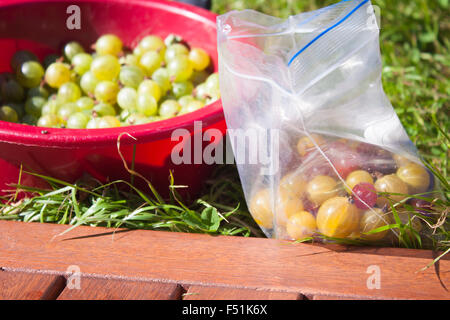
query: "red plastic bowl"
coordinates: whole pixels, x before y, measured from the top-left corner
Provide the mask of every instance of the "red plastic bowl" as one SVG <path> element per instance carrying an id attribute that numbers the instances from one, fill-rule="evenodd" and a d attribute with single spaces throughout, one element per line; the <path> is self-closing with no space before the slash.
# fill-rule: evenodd
<path id="1" fill-rule="evenodd" d="M 0 190 L 4 190 L 7 183 L 17 183 L 20 164 L 27 170 L 70 181 L 78 179 L 86 172 L 98 179 L 104 181 L 119 179 L 130 180 L 130 175 L 124 168 L 117 151 L 117 138 L 124 131 L 137 138 L 137 142 L 124 135 L 121 140 L 121 150 L 130 166 L 133 155 L 133 145 L 136 145 L 135 170 L 147 177 L 163 194 L 167 192 L 169 170 L 173 171 L 176 185 L 189 185 L 189 193 L 194 194 L 199 191 L 202 182 L 208 175 L 213 167 L 205 164 L 192 164 L 174 165 L 171 160 L 171 151 L 178 141 L 171 141 L 171 133 L 178 128 L 188 129 L 191 136 L 201 132 L 194 132 L 194 121 L 202 121 L 203 131 L 210 128 L 219 129 L 223 134 L 226 128 L 220 101 L 216 102 L 197 111 L 170 119 L 144 125 L 107 129 L 97 129 L 81 130 L 42 128 L 0 121 Z M 28 49 L 36 54 L 42 59 L 46 54 L 60 52 L 63 45 L 72 40 L 80 41 L 87 49 L 101 34 L 112 33 L 117 35 L 129 46 L 134 46 L 144 35 L 155 34 L 164 37 L 172 33 L 181 35 L 189 44 L 203 48 L 211 55 L 215 71 L 217 70 L 216 35 L 215 15 L 208 11 L 180 3 L 157 0 L 85 0 L 81 1 L 23 0 L 3 0 L 0 4 L 0 72 L 10 71 L 9 62 L 14 52 L 20 49 Z M 66 21 L 69 16 L 66 9 L 75 3 L 81 10 L 81 30 L 69 30 L 66 26 Z M 29 184 L 37 183 L 31 176 L 24 176 L 22 182 Z"/>

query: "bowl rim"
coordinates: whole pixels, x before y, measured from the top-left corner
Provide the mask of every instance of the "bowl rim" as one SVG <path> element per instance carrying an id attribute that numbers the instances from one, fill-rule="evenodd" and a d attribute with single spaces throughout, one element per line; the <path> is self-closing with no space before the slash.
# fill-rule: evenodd
<path id="1" fill-rule="evenodd" d="M 117 144 L 117 139 L 120 134 L 126 132 L 135 138 L 140 143 L 164 139 L 168 138 L 170 133 L 177 129 L 185 129 L 192 131 L 195 121 L 201 121 L 203 129 L 224 119 L 221 101 L 220 99 L 196 111 L 168 119 L 145 124 L 114 128 L 98 129 L 82 129 L 50 128 L 0 121 L 0 142 L 32 146 L 66 148 L 82 148 L 90 146 L 99 147 L 104 147 Z M 84 3 L 103 3 L 110 2 L 133 4 L 154 8 L 158 8 L 184 15 L 210 26 L 216 29 L 216 19 L 217 15 L 207 10 L 184 3 L 162 0 L 45 0 L 3 0 L 0 4 L 0 9 L 8 6 L 15 5 L 58 2 L 66 2 L 71 4 Z M 123 140 L 124 144 L 137 143 L 125 135 Z M 217 71 L 217 65 L 214 70 Z"/>

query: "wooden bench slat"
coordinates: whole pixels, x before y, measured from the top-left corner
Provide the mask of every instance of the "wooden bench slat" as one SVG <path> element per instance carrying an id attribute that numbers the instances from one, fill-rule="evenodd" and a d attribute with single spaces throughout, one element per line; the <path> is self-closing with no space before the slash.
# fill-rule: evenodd
<path id="1" fill-rule="evenodd" d="M 263 290 L 247 289 L 238 288 L 216 287 L 194 286 L 190 286 L 187 292 L 183 296 L 183 300 L 298 300 L 302 299 L 302 294 L 291 292 L 283 292 Z"/>
<path id="2" fill-rule="evenodd" d="M 315 295 L 311 298 L 313 299 L 309 298 L 309 300 L 373 300 L 366 297 L 348 296 L 342 296 L 324 295 Z"/>
<path id="3" fill-rule="evenodd" d="M 438 273 L 434 267 L 421 271 L 434 257 L 431 251 L 388 248 L 353 248 L 293 243 L 281 240 L 203 235 L 141 230 L 133 231 L 116 231 L 103 228 L 79 227 L 62 236 L 54 238 L 69 226 L 0 221 L 0 267 L 47 270 L 64 274 L 70 265 L 78 265 L 84 276 L 97 276 L 120 277 L 127 279 L 178 283 L 184 285 L 216 286 L 298 292 L 306 296 L 324 295 L 364 297 L 378 299 L 450 299 L 450 257 L 446 256 L 439 264 Z M 367 272 L 369 266 L 379 266 L 381 273 L 381 289 L 371 289 L 366 285 L 370 276 Z"/>
<path id="4" fill-rule="evenodd" d="M 58 300 L 172 300 L 181 299 L 182 289 L 181 287 L 175 284 L 139 281 L 118 280 L 114 279 L 86 278 L 82 277 L 80 280 L 80 285 L 79 289 L 66 287 L 63 292 L 59 295 Z"/>
<path id="5" fill-rule="evenodd" d="M 64 286 L 65 282 L 61 276 L 32 273 L 18 272 L 0 271 L 0 300 L 52 300 L 57 297 Z"/>

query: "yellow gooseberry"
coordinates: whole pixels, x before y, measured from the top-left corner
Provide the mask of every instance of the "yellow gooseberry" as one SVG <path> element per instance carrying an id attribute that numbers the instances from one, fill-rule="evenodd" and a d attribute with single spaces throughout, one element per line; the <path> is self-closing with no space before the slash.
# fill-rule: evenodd
<path id="1" fill-rule="evenodd" d="M 411 162 L 399 168 L 396 173 L 399 178 L 408 185 L 409 193 L 412 194 L 417 193 L 421 193 L 425 192 L 428 188 L 430 183 L 430 177 L 426 169 L 422 166 L 418 164 Z"/>
<path id="2" fill-rule="evenodd" d="M 297 144 L 297 150 L 300 156 L 304 156 L 309 152 L 315 149 L 315 145 L 312 140 L 313 139 L 316 143 L 318 146 L 323 145 L 325 141 L 324 140 L 320 135 L 315 134 L 311 134 L 311 139 L 309 136 L 305 136 L 299 139 L 298 143 Z"/>
<path id="3" fill-rule="evenodd" d="M 395 202 L 393 203 L 399 202 L 403 200 L 407 197 L 408 193 L 408 188 L 407 184 L 400 179 L 396 174 L 389 174 L 391 175 L 386 175 L 380 178 L 376 181 L 374 185 L 377 192 L 381 192 L 394 193 L 401 194 L 399 195 L 392 195 L 384 196 L 380 195 L 377 200 L 376 204 L 380 207 L 382 207 L 389 204 L 388 197 Z"/>
<path id="4" fill-rule="evenodd" d="M 287 222 L 287 226 L 286 227 L 288 235 L 292 238 L 296 240 L 301 240 L 312 236 L 316 230 L 317 226 L 315 217 L 310 213 L 306 211 L 300 211 L 290 216 Z"/>
<path id="5" fill-rule="evenodd" d="M 284 226 L 286 225 L 286 222 L 290 217 L 292 215 L 303 210 L 304 208 L 303 203 L 299 195 L 287 189 L 280 188 L 277 199 L 276 204 L 276 217 L 277 225 Z"/>
<path id="6" fill-rule="evenodd" d="M 322 204 L 326 200 L 336 196 L 339 191 L 338 184 L 336 180 L 328 176 L 321 175 L 315 177 L 308 183 L 307 188 L 307 193 L 309 200 L 313 202 L 314 204 L 318 205 Z"/>
<path id="7" fill-rule="evenodd" d="M 353 187 L 360 183 L 364 183 L 362 182 L 373 184 L 373 179 L 369 172 L 362 170 L 357 170 L 352 172 L 348 175 L 346 179 L 346 183 L 349 188 L 350 189 L 345 188 L 348 194 L 352 194 Z"/>
<path id="8" fill-rule="evenodd" d="M 254 219 L 258 224 L 260 226 L 267 229 L 271 229 L 273 226 L 273 214 L 271 208 L 271 194 L 269 189 L 262 189 L 254 195 L 251 199 L 249 209 L 251 214 Z"/>
<path id="9" fill-rule="evenodd" d="M 349 202 L 349 200 L 345 197 L 335 197 L 325 201 L 319 209 L 316 219 L 317 226 L 320 233 L 330 237 L 343 238 L 347 237 L 358 229 L 360 220 L 360 216 L 359 211 L 355 205 Z"/>
<path id="10" fill-rule="evenodd" d="M 373 208 L 363 212 L 360 223 L 360 231 L 362 239 L 370 240 L 374 241 L 382 239 L 385 237 L 389 230 L 385 230 L 380 232 L 369 234 L 366 233 L 379 228 L 391 224 L 392 220 L 390 214 L 386 214 L 379 208 Z"/>

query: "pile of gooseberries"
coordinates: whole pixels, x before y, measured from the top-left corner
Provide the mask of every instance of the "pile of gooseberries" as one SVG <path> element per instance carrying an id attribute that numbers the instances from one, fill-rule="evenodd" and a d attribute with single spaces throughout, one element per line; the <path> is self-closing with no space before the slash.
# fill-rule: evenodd
<path id="1" fill-rule="evenodd" d="M 297 157 L 295 164 L 281 176 L 276 190 L 268 188 L 256 188 L 250 199 L 249 208 L 255 220 L 262 228 L 274 230 L 275 235 L 282 238 L 301 240 L 320 234 L 332 238 L 346 238 L 376 241 L 384 239 L 388 233 L 388 228 L 380 228 L 395 223 L 390 205 L 396 205 L 399 218 L 407 224 L 411 213 L 401 207 L 406 203 L 421 210 L 425 214 L 429 214 L 431 205 L 422 200 L 410 199 L 411 195 L 431 192 L 434 186 L 433 177 L 424 166 L 408 158 L 393 154 L 375 145 L 343 139 L 339 139 L 313 134 L 302 136 L 295 145 Z M 421 219 L 414 219 L 412 226 L 418 233 L 421 229 Z M 378 228 L 379 232 L 371 232 Z"/>
<path id="2" fill-rule="evenodd" d="M 81 129 L 105 128 L 143 124 L 169 118 L 198 110 L 220 98 L 218 74 L 211 72 L 211 60 L 207 52 L 201 48 L 191 47 L 178 36 L 170 35 L 165 40 L 155 35 L 144 36 L 134 49 L 126 48 L 118 36 L 111 34 L 100 36 L 93 46 L 94 52 L 88 53 L 82 45 L 77 42 L 69 42 L 64 47 L 62 56 L 51 54 L 41 61 L 31 51 L 21 50 L 16 52 L 10 61 L 12 72 L 0 73 L 0 120 L 47 127 Z"/>

